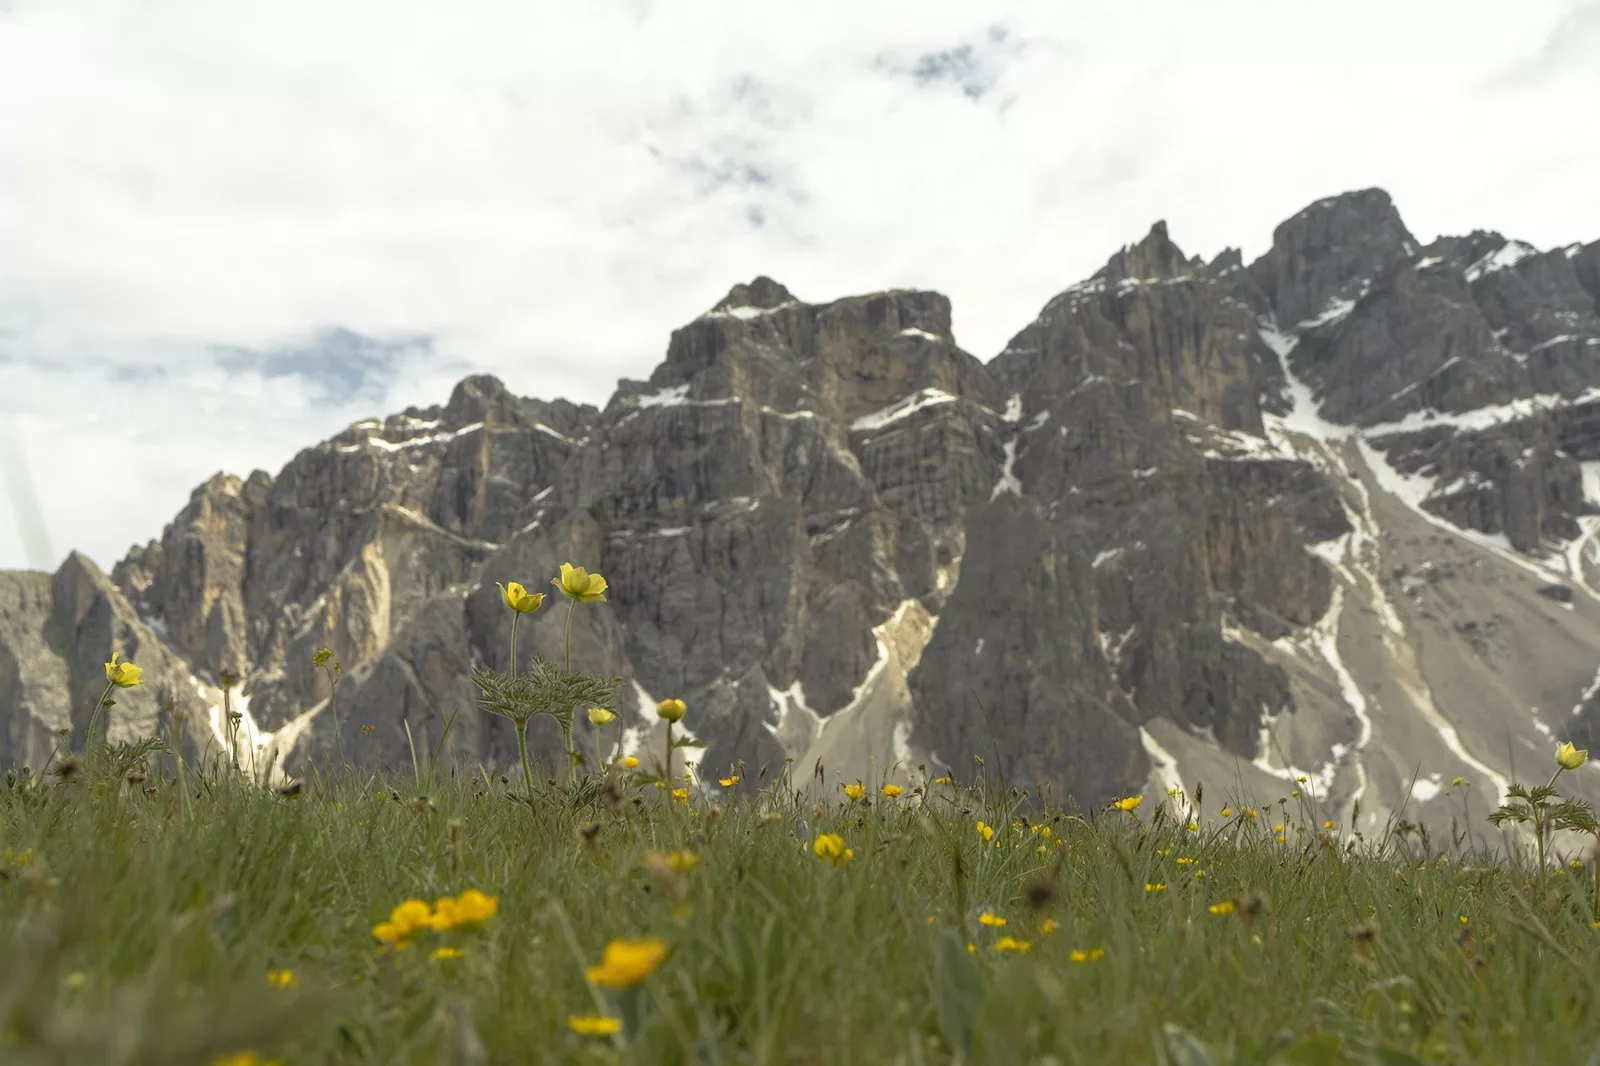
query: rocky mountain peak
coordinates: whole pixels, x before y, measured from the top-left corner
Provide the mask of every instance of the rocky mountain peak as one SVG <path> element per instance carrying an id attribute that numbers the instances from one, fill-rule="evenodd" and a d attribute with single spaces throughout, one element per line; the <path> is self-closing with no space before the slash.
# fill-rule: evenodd
<path id="1" fill-rule="evenodd" d="M 1373 188 L 1319 200 L 1275 228 L 1271 250 L 1250 269 L 1270 301 L 1282 328 L 1314 318 L 1334 298 L 1348 295 L 1362 283 L 1386 271 L 1415 250 L 1415 242 L 1386 191 Z"/>
<path id="2" fill-rule="evenodd" d="M 1157 221 L 1144 239 L 1137 243 L 1125 247 L 1111 257 L 1104 272 L 1109 283 L 1113 285 L 1126 279 L 1145 281 L 1169 280 L 1193 274 L 1194 265 L 1170 238 L 1166 221 Z"/>
<path id="3" fill-rule="evenodd" d="M 714 306 L 713 312 L 730 312 L 740 308 L 749 308 L 759 310 L 771 310 L 795 299 L 785 286 L 762 274 L 749 283 L 734 285 L 725 297 Z"/>

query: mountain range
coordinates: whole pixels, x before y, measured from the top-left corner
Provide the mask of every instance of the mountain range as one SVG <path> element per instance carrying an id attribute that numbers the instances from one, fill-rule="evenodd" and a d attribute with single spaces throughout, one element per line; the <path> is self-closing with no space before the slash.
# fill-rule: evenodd
<path id="1" fill-rule="evenodd" d="M 327 646 L 342 665 L 338 704 L 344 750 L 361 765 L 402 765 L 449 729 L 446 759 L 508 769 L 518 762 L 510 724 L 475 710 L 472 667 L 507 668 L 510 621 L 496 582 L 543 588 L 564 561 L 605 574 L 609 601 L 574 614 L 573 665 L 622 678 L 621 722 L 602 738 L 606 757 L 655 744 L 655 701 L 680 696 L 708 779 L 741 762 L 750 781 L 788 766 L 803 781 L 821 764 L 824 781 L 988 774 L 1085 805 L 1204 783 L 1208 808 L 1306 792 L 1340 822 L 1375 828 L 1392 814 L 1432 827 L 1477 822 L 1512 780 L 1546 774 L 1556 742 L 1597 740 L 1600 644 L 1600 241 L 1544 251 L 1489 231 L 1419 243 L 1385 192 L 1372 188 L 1317 201 L 1276 228 L 1270 250 L 1250 264 L 1231 248 L 1208 262 L 1182 253 L 1163 223 L 1054 298 L 987 363 L 956 345 L 948 299 L 932 291 L 895 290 L 813 304 L 760 276 L 674 332 L 649 381 L 623 380 L 605 408 L 516 396 L 491 376 L 465 378 L 444 404 L 357 423 L 270 473 L 212 476 L 161 535 L 104 572 L 76 553 L 54 573 L 0 572 L 0 764 L 43 766 L 66 727 L 83 736 L 112 650 L 144 666 L 149 684 L 118 693 L 113 738 L 163 729 L 177 704 L 194 754 L 223 743 L 221 675 L 238 674 L 244 762 L 291 775 L 336 751 L 327 680 L 311 657 Z M 560 657 L 566 613 L 552 600 L 520 628 L 521 650 Z M 535 751 L 559 759 L 555 728 L 533 732 Z"/>

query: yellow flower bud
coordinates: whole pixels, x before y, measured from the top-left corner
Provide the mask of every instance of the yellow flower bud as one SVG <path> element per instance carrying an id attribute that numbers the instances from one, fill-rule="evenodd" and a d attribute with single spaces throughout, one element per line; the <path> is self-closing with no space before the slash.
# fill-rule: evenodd
<path id="1" fill-rule="evenodd" d="M 1570 741 L 1561 745 L 1556 752 L 1555 759 L 1562 768 L 1568 770 L 1576 770 L 1584 764 L 1588 757 L 1587 749 L 1577 749 Z"/>
<path id="2" fill-rule="evenodd" d="M 589 709 L 587 713 L 589 721 L 596 726 L 603 726 L 613 721 L 616 715 L 613 712 L 607 709 L 599 707 L 594 707 Z"/>
<path id="3" fill-rule="evenodd" d="M 128 688 L 143 684 L 141 668 L 129 662 L 118 662 L 118 655 L 114 652 L 110 661 L 105 664 L 105 673 L 107 681 L 119 688 Z"/>
<path id="4" fill-rule="evenodd" d="M 666 699 L 659 702 L 657 708 L 657 713 L 659 717 L 670 722 L 676 722 L 682 719 L 686 713 L 686 704 L 680 699 Z"/>
<path id="5" fill-rule="evenodd" d="M 519 614 L 530 613 L 537 610 L 542 604 L 544 593 L 529 594 L 523 585 L 514 581 L 504 585 L 497 583 L 502 592 L 504 601 L 509 608 Z"/>
<path id="6" fill-rule="evenodd" d="M 569 563 L 562 563 L 560 576 L 551 580 L 560 592 L 577 602 L 605 601 L 606 581 L 601 575 L 588 573 L 584 568 L 574 567 Z"/>

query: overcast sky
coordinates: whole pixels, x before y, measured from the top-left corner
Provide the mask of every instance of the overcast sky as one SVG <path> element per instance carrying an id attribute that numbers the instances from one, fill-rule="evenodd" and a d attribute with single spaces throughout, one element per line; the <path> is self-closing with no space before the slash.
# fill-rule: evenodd
<path id="1" fill-rule="evenodd" d="M 52 567 L 74 546 L 108 567 L 134 542 L 152 538 L 211 472 L 280 468 L 294 453 L 359 418 L 442 400 L 463 373 L 488 370 L 522 393 L 604 403 L 619 377 L 648 377 L 674 328 L 710 307 L 732 284 L 765 272 L 810 302 L 891 287 L 932 287 L 953 298 L 957 342 L 987 360 L 1047 301 L 1163 217 L 1186 253 L 1263 252 L 1277 223 L 1320 196 L 1376 184 L 1389 190 L 1418 237 L 1493 228 L 1543 247 L 1600 238 L 1600 2 L 1364 2 L 847 0 L 782 3 L 277 0 L 0 0 L 0 471 L 15 520 L 0 522 L 0 567 Z"/>

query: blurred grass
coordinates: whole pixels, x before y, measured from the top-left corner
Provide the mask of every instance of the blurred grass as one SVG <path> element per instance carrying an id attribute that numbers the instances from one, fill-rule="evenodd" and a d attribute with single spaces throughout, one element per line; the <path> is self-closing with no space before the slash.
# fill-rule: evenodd
<path id="1" fill-rule="evenodd" d="M 552 788 L 527 802 L 483 777 L 446 781 L 422 804 L 412 779 L 315 779 L 295 799 L 244 785 L 203 781 L 186 816 L 168 778 L 109 788 L 14 779 L 0 795 L 0 843 L 12 850 L 0 886 L 0 1063 L 183 1066 L 250 1049 L 285 1063 L 948 1063 L 1531 1063 L 1600 1063 L 1600 931 L 1591 927 L 1585 876 L 1561 876 L 1537 899 L 1526 871 L 1465 855 L 1422 858 L 1393 840 L 1349 850 L 1311 822 L 1278 843 L 1265 817 L 1192 831 L 1163 809 L 1078 816 L 1021 803 L 1019 794 L 937 789 L 924 806 L 915 795 L 847 804 L 836 786 L 825 809 L 786 787 L 738 787 L 667 807 L 656 792 L 615 777 L 610 791 Z M 436 899 L 471 887 L 498 898 L 499 913 L 474 933 L 428 936 L 401 952 L 380 952 L 370 929 L 406 898 Z M 630 994 L 592 990 L 583 975 L 611 938 L 646 935 L 669 941 L 669 960 Z M 635 1022 L 621 1038 L 577 1036 L 566 1018 L 601 1011 Z M 855 857 L 838 868 L 816 858 L 811 843 L 822 832 L 840 833 Z M 680 875 L 649 855 L 692 850 L 699 864 Z M 994 950 L 1000 935 L 1030 943 L 1022 954 Z M 296 988 L 270 986 L 268 971 L 291 969 Z M 459 960 L 429 958 L 444 943 L 464 949 Z M 1098 948 L 1103 958 L 1074 963 L 1071 952 Z M 979 924 L 983 911 L 1006 918 L 1004 927 Z M 985 845 L 977 820 L 998 827 Z"/>

